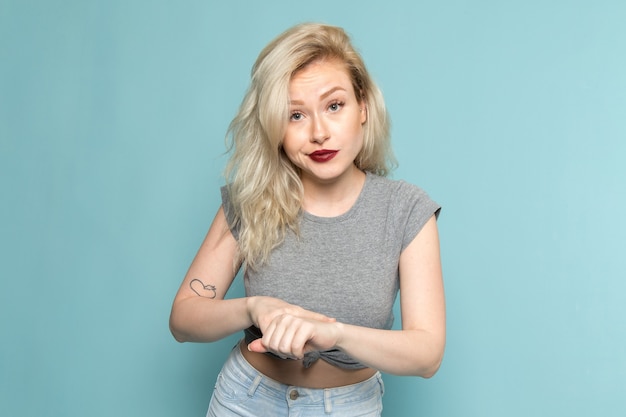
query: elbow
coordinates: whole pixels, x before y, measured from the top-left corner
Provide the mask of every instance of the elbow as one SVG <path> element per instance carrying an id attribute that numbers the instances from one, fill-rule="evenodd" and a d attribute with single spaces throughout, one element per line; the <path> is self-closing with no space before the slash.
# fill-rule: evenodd
<path id="1" fill-rule="evenodd" d="M 437 373 L 440 368 L 443 361 L 444 351 L 444 344 L 432 350 L 428 356 L 422 358 L 423 360 L 418 367 L 417 372 L 415 372 L 415 375 L 426 379 L 430 379 Z"/>
<path id="2" fill-rule="evenodd" d="M 413 376 L 420 377 L 425 379 L 429 379 L 433 377 L 438 371 L 442 363 L 442 358 L 443 357 L 439 356 L 435 358 L 426 358 L 422 357 L 421 359 L 414 358 L 411 364 L 407 367 L 405 363 L 405 366 L 399 371 L 394 372 L 392 370 L 391 373 L 399 375 L 408 376 Z"/>
<path id="3" fill-rule="evenodd" d="M 440 358 L 438 361 L 434 362 L 427 367 L 422 369 L 418 376 L 419 376 L 425 379 L 429 379 L 433 377 L 436 374 L 439 369 L 441 365 L 442 361 Z"/>
<path id="4" fill-rule="evenodd" d="M 176 341 L 180 343 L 188 342 L 188 338 L 186 338 L 183 332 L 181 332 L 176 324 L 175 316 L 173 312 L 170 316 L 169 322 L 169 326 L 170 332 Z"/>
<path id="5" fill-rule="evenodd" d="M 182 343 L 186 342 L 187 340 L 179 333 L 170 327 L 170 331 L 173 337 L 177 342 Z"/>

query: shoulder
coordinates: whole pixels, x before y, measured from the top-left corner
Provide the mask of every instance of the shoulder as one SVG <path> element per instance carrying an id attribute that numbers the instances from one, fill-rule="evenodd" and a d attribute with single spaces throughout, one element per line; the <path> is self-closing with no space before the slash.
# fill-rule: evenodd
<path id="1" fill-rule="evenodd" d="M 435 201 L 421 188 L 404 180 L 397 180 L 379 176 L 369 175 L 370 185 L 370 205 L 382 208 L 387 212 L 389 224 L 402 238 L 402 251 L 406 248 L 432 216 L 439 216 L 441 206 Z"/>
<path id="2" fill-rule="evenodd" d="M 433 201 L 427 192 L 418 186 L 401 179 L 394 179 L 373 174 L 368 174 L 368 180 L 370 184 L 371 194 L 372 196 L 386 197 L 386 200 L 392 203 L 403 205 L 407 204 L 410 205 L 421 202 L 426 203 Z"/>

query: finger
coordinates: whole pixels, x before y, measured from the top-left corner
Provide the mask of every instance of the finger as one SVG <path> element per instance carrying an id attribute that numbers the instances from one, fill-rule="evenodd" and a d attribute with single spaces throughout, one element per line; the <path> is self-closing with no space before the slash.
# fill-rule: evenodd
<path id="1" fill-rule="evenodd" d="M 308 322 L 303 324 L 296 329 L 292 339 L 292 351 L 295 357 L 299 359 L 303 358 L 305 352 L 312 350 L 310 347 L 307 347 L 307 343 L 311 340 L 315 331 L 315 324 Z"/>
<path id="2" fill-rule="evenodd" d="M 264 344 L 271 351 L 276 352 L 279 356 L 292 359 L 301 359 L 303 356 L 303 349 L 309 333 L 306 329 L 310 329 L 312 326 L 310 321 L 288 315 L 286 315 L 274 321 L 275 326 L 270 326 L 272 329 L 272 333 L 267 342 L 264 339 Z"/>
<path id="3" fill-rule="evenodd" d="M 248 344 L 248 350 L 252 352 L 261 353 L 266 353 L 270 352 L 279 357 L 283 359 L 287 359 L 288 357 L 283 354 L 278 352 L 274 352 L 270 350 L 266 347 L 263 344 L 261 339 L 257 339 Z"/>
<path id="4" fill-rule="evenodd" d="M 268 326 L 262 337 L 262 343 L 268 351 L 284 359 L 293 359 L 294 357 L 291 350 L 291 343 L 294 324 L 294 321 L 297 321 L 292 315 L 282 315 L 275 318 Z"/>
<path id="5" fill-rule="evenodd" d="M 300 357 L 299 351 L 300 347 L 294 341 L 294 336 L 299 330 L 303 320 L 292 317 L 286 317 L 280 324 L 280 330 L 277 329 L 273 338 L 275 348 L 284 356 L 291 359 L 296 359 Z"/>
<path id="6" fill-rule="evenodd" d="M 261 339 L 257 339 L 248 344 L 248 350 L 254 352 L 260 353 L 264 353 L 268 352 L 267 348 L 264 346 Z"/>
<path id="7" fill-rule="evenodd" d="M 280 325 L 281 319 L 276 317 L 268 326 L 266 330 L 263 334 L 262 341 L 263 345 L 270 351 L 282 357 L 282 353 L 279 348 L 285 329 Z"/>

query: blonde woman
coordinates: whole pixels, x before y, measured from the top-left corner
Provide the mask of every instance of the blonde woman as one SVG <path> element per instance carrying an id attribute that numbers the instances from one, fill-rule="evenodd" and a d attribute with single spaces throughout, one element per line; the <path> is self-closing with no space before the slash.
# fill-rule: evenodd
<path id="1" fill-rule="evenodd" d="M 315 416 L 322 415 L 379 416 L 382 409 L 383 384 L 380 373 L 432 377 L 441 365 L 445 342 L 445 308 L 436 219 L 441 208 L 420 188 L 402 181 L 386 178 L 395 163 L 389 143 L 389 125 L 383 98 L 343 29 L 321 24 L 302 24 L 286 30 L 263 49 L 253 67 L 250 87 L 230 127 L 231 157 L 226 170 L 227 185 L 222 188 L 222 204 L 174 299 L 169 328 L 177 341 L 210 342 L 243 330 L 245 337 L 232 351 L 217 380 L 207 416 Z M 245 298 L 224 299 L 239 268 L 244 267 Z M 402 330 L 392 330 L 394 300 L 400 291 Z"/>

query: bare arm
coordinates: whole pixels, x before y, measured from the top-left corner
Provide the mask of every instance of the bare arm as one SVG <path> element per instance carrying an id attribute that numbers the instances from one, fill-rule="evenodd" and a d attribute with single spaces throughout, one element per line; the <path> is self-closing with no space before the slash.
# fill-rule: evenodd
<path id="1" fill-rule="evenodd" d="M 247 312 L 245 298 L 224 300 L 225 295 L 233 280 L 237 271 L 234 261 L 237 251 L 237 243 L 228 227 L 223 209 L 219 208 L 212 224 L 178 291 L 174 300 L 170 317 L 170 329 L 176 340 L 181 341 L 206 342 L 215 341 L 241 330 L 251 325 Z"/>
<path id="2" fill-rule="evenodd" d="M 312 312 L 271 297 L 248 297 L 224 300 L 226 293 L 233 281 L 238 269 L 234 262 L 237 254 L 237 243 L 229 229 L 223 208 L 220 208 L 207 234 L 182 283 L 174 300 L 170 317 L 170 329 L 177 342 L 210 342 L 218 340 L 254 325 L 263 327 L 277 316 L 284 315 L 325 322 L 334 321 L 321 314 Z"/>
<path id="3" fill-rule="evenodd" d="M 276 317 L 264 332 L 264 338 L 251 343 L 251 349 L 257 351 L 273 351 L 288 357 L 301 357 L 305 351 L 339 348 L 361 362 L 371 367 L 391 374 L 430 377 L 438 370 L 443 356 L 445 341 L 445 304 L 439 248 L 439 241 L 436 220 L 432 217 L 409 246 L 403 252 L 400 259 L 400 293 L 402 320 L 402 330 L 380 330 L 338 323 L 324 323 L 291 317 L 287 315 Z"/>
<path id="4" fill-rule="evenodd" d="M 443 357 L 445 342 L 445 306 L 438 233 L 434 216 L 401 255 L 400 264 L 400 295 L 402 322 L 402 331 L 385 331 L 359 328 L 354 326 L 344 326 L 343 334 L 338 346 L 370 366 L 390 373 L 416 375 L 430 378 L 438 369 Z"/>

